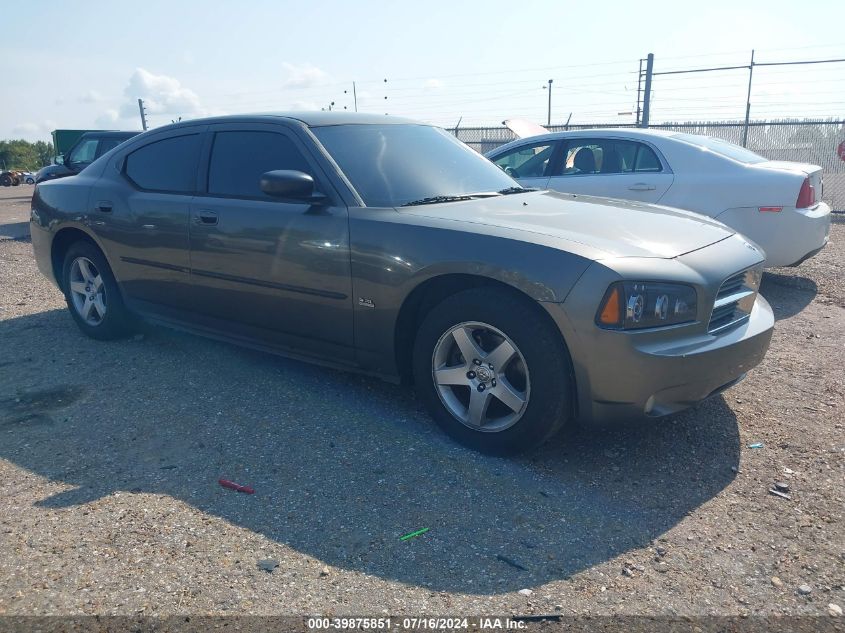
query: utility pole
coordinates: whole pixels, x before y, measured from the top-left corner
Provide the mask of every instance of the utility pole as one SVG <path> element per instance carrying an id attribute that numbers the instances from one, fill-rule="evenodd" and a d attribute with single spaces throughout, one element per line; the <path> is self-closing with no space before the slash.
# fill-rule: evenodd
<path id="1" fill-rule="evenodd" d="M 642 65 L 643 59 L 639 59 L 639 64 L 638 79 L 637 94 L 636 117 L 636 127 L 640 127 L 641 119 L 641 95 L 642 69 Z"/>
<path id="2" fill-rule="evenodd" d="M 653 68 L 654 54 L 650 52 L 647 56 L 645 85 L 643 99 L 643 106 L 641 127 L 648 128 L 649 122 L 651 95 L 651 91 Z"/>
<path id="3" fill-rule="evenodd" d="M 143 99 L 138 98 L 138 103 L 141 119 L 143 132 L 147 130 L 147 125 L 145 109 Z"/>
<path id="4" fill-rule="evenodd" d="M 354 107 L 356 113 L 357 111 L 357 99 L 356 82 L 353 81 L 353 91 Z"/>
<path id="5" fill-rule="evenodd" d="M 754 62 L 754 51 L 752 48 L 751 58 L 749 66 L 749 74 L 745 120 L 743 131 L 742 147 L 747 147 L 747 141 L 750 117 L 750 106 L 751 108 L 750 100 L 752 85 Z"/>
<path id="6" fill-rule="evenodd" d="M 551 107 L 552 87 L 553 79 L 548 79 L 548 99 L 547 122 L 547 126 L 550 126 L 551 120 Z"/>

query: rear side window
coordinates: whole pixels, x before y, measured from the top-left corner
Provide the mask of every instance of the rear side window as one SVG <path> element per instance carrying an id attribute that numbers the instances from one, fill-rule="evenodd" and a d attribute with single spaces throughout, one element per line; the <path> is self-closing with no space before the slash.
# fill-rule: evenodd
<path id="1" fill-rule="evenodd" d="M 662 172 L 662 165 L 653 150 L 646 145 L 638 142 L 609 139 L 584 139 L 568 143 L 565 159 L 556 175 L 620 174 L 636 172 Z"/>
<path id="2" fill-rule="evenodd" d="M 192 193 L 195 189 L 200 140 L 200 134 L 193 134 L 169 138 L 145 145 L 127 156 L 125 168 L 126 176 L 138 187 L 146 190 L 175 193 Z"/>
<path id="3" fill-rule="evenodd" d="M 662 167 L 660 162 L 653 150 L 647 146 L 642 144 L 637 144 L 638 148 L 634 171 L 639 172 L 660 172 Z"/>
<path id="4" fill-rule="evenodd" d="M 293 170 L 312 173 L 308 163 L 293 141 L 283 134 L 260 131 L 227 131 L 215 133 L 209 166 L 208 181 L 208 190 L 209 194 L 253 198 L 270 198 L 260 190 L 260 179 L 265 172 L 276 170 Z"/>

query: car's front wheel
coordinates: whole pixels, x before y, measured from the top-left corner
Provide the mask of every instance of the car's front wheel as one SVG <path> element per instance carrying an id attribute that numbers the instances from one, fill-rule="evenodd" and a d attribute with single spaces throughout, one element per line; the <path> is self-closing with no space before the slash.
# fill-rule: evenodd
<path id="1" fill-rule="evenodd" d="M 126 336 L 130 331 L 130 317 L 123 303 L 119 288 L 105 257 L 96 245 L 87 241 L 79 241 L 70 246 L 65 256 L 63 270 L 63 287 L 67 304 L 73 318 L 81 330 L 90 337 L 102 340 L 111 340 Z"/>
<path id="2" fill-rule="evenodd" d="M 461 292 L 446 299 L 429 312 L 418 331 L 414 352 L 414 375 L 418 393 L 439 425 L 452 437 L 471 448 L 492 454 L 512 454 L 536 447 L 557 432 L 571 415 L 572 372 L 567 350 L 555 328 L 530 302 L 506 290 L 495 288 L 478 288 Z"/>

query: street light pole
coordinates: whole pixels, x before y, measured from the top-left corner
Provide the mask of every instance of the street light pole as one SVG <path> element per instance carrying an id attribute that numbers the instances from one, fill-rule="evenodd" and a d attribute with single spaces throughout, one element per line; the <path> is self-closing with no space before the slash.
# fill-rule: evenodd
<path id="1" fill-rule="evenodd" d="M 548 79 L 548 101 L 547 122 L 547 126 L 550 126 L 551 120 L 551 105 L 552 87 L 553 79 Z"/>

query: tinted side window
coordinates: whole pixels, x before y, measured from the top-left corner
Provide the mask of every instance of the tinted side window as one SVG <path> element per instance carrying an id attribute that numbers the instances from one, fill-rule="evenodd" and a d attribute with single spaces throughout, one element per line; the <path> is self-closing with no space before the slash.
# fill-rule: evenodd
<path id="1" fill-rule="evenodd" d="M 634 170 L 637 172 L 658 172 L 662 170 L 662 167 L 660 162 L 653 150 L 645 145 L 639 144 Z"/>
<path id="2" fill-rule="evenodd" d="M 554 150 L 554 144 L 547 142 L 535 145 L 524 145 L 513 149 L 493 160 L 494 163 L 514 178 L 540 177 L 545 174 Z"/>
<path id="3" fill-rule="evenodd" d="M 98 152 L 98 156 L 101 156 L 117 146 L 124 141 L 122 139 L 114 138 L 105 138 L 100 141 L 100 146 Z"/>
<path id="4" fill-rule="evenodd" d="M 195 189 L 200 140 L 200 134 L 193 134 L 169 138 L 145 145 L 127 156 L 125 167 L 125 173 L 134 184 L 143 189 L 155 191 L 178 193 L 192 193 Z"/>
<path id="5" fill-rule="evenodd" d="M 270 198 L 260 190 L 260 178 L 264 173 L 274 170 L 296 170 L 310 173 L 311 170 L 306 160 L 292 140 L 283 134 L 259 131 L 216 132 L 210 158 L 208 178 L 208 192 L 212 194 L 236 196 Z"/>
<path id="6" fill-rule="evenodd" d="M 638 142 L 607 139 L 584 139 L 569 142 L 561 172 L 554 175 L 615 174 L 637 172 L 662 172 L 661 163 L 652 149 L 646 145 Z"/>
<path id="7" fill-rule="evenodd" d="M 605 173 L 612 160 L 613 149 L 612 142 L 595 139 L 581 139 L 568 142 L 565 158 L 561 166 L 562 172 L 554 175 L 584 175 L 600 173 Z M 611 156 L 605 164 L 604 160 L 606 156 Z"/>
<path id="8" fill-rule="evenodd" d="M 71 152 L 69 160 L 69 166 L 75 169 L 79 169 L 94 161 L 98 143 L 97 139 L 85 139 L 78 144 Z"/>

